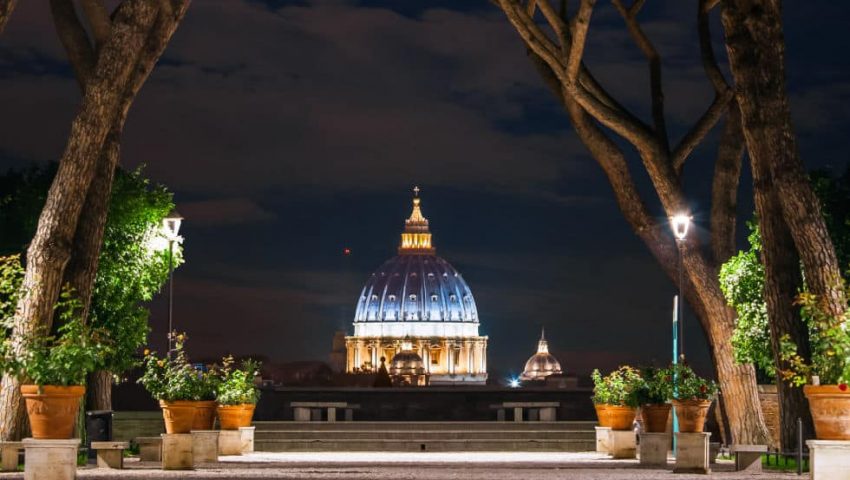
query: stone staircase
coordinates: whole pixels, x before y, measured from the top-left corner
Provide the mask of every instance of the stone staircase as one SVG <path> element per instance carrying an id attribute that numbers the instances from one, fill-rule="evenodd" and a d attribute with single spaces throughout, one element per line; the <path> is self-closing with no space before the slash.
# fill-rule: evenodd
<path id="1" fill-rule="evenodd" d="M 423 451 L 442 452 L 463 451 L 595 451 L 595 422 L 576 421 L 570 422 L 334 422 L 255 421 L 255 450 L 275 452 L 294 451 Z"/>

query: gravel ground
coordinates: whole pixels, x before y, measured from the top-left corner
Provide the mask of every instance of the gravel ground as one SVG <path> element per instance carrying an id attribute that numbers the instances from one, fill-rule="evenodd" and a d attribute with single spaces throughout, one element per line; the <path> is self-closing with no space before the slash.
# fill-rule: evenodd
<path id="1" fill-rule="evenodd" d="M 598 453 L 563 453 L 515 452 L 440 453 L 324 452 L 320 453 L 256 453 L 239 457 L 222 457 L 219 464 L 201 466 L 192 471 L 161 471 L 158 464 L 146 464 L 130 458 L 125 464 L 126 469 L 119 472 L 102 469 L 86 468 L 78 470 L 78 479 L 262 479 L 272 478 L 290 479 L 413 480 L 435 480 L 439 479 L 490 480 L 609 479 L 635 480 L 668 478 L 677 480 L 706 479 L 704 475 L 673 474 L 671 469 L 642 469 L 636 461 L 624 460 L 613 461 Z M 707 478 L 730 479 L 808 479 L 794 474 L 767 472 L 758 475 L 732 472 L 730 462 L 716 464 L 713 473 Z M 0 474 L 0 479 L 21 479 L 23 473 L 13 474 Z"/>

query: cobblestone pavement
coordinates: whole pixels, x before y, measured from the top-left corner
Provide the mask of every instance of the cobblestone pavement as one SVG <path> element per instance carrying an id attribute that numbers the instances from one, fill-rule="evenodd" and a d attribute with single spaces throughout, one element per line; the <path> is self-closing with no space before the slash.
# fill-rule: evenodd
<path id="1" fill-rule="evenodd" d="M 766 472 L 759 474 L 731 472 L 731 463 L 725 462 L 715 465 L 711 476 L 672 474 L 672 465 L 667 469 L 643 469 L 635 461 L 621 460 L 615 461 L 596 453 L 521 452 L 499 453 L 478 452 L 474 453 L 323 452 L 319 453 L 256 453 L 238 457 L 221 457 L 220 463 L 200 466 L 192 471 L 161 471 L 158 464 L 145 464 L 129 458 L 125 465 L 126 469 L 122 471 L 88 468 L 78 470 L 78 479 L 261 479 L 274 478 L 281 479 L 422 480 L 453 479 L 486 480 L 613 479 L 620 480 L 669 479 L 673 480 L 740 479 L 754 480 L 767 479 L 809 479 L 808 475 L 799 478 L 796 474 Z M 21 479 L 23 473 L 11 474 L 0 474 L 0 479 Z"/>

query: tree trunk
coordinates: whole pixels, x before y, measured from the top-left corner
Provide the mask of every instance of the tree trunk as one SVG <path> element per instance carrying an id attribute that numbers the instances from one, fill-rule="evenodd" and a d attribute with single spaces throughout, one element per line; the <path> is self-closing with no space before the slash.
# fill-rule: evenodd
<path id="1" fill-rule="evenodd" d="M 69 259 L 78 221 L 104 140 L 112 125 L 128 78 L 157 13 L 156 7 L 150 1 L 128 0 L 119 9 L 114 20 L 113 35 L 101 51 L 93 77 L 88 82 L 80 111 L 72 124 L 67 145 L 40 217 L 36 233 L 27 253 L 27 266 L 22 285 L 23 295 L 18 304 L 12 336 L 13 353 L 19 355 L 24 352 L 26 339 L 40 329 L 50 329 L 53 309 L 61 287 L 64 271 Z M 22 430 L 20 392 L 18 379 L 4 376 L 0 400 L 0 438 L 7 440 L 17 438 Z"/>
<path id="2" fill-rule="evenodd" d="M 87 410 L 112 410 L 112 391 L 113 377 L 111 373 L 103 370 L 99 370 L 89 374 L 87 387 Z"/>
<path id="3" fill-rule="evenodd" d="M 4 30 L 5 26 L 9 19 L 16 5 L 17 0 L 0 0 L 0 34 L 2 34 Z"/>
<path id="4" fill-rule="evenodd" d="M 122 118 L 116 118 L 116 124 L 107 136 L 97 162 L 95 174 L 87 194 L 85 204 L 80 216 L 74 240 L 73 254 L 66 268 L 65 279 L 75 291 L 83 307 L 82 318 L 87 319 L 91 303 L 91 298 L 101 250 L 111 195 L 113 180 L 119 157 Z"/>
<path id="5" fill-rule="evenodd" d="M 750 156 L 757 162 L 770 166 L 770 171 L 784 218 L 802 263 L 808 289 L 820 299 L 825 310 L 834 316 L 841 316 L 847 307 L 841 280 L 841 269 L 817 199 L 810 185 L 796 147 L 785 83 L 784 43 L 780 2 L 776 0 L 727 0 L 722 3 L 722 21 L 726 34 L 726 43 L 731 69 L 736 83 L 745 136 Z"/>
<path id="6" fill-rule="evenodd" d="M 683 257 L 687 278 L 684 288 L 684 295 L 698 317 L 708 340 L 718 379 L 723 393 L 725 412 L 729 422 L 729 433 L 735 443 L 764 444 L 768 435 L 761 413 L 755 371 L 751 365 L 740 365 L 735 360 L 731 345 L 731 339 L 735 326 L 735 313 L 727 304 L 720 288 L 717 269 L 707 265 L 697 246 L 692 238 L 683 248 Z M 579 138 L 590 151 L 605 172 L 612 186 L 618 204 L 626 219 L 671 279 L 677 281 L 676 263 L 678 254 L 667 232 L 662 232 L 652 219 L 631 180 L 625 160 L 620 151 L 596 126 L 578 105 L 567 97 L 561 97 Z"/>
<path id="7" fill-rule="evenodd" d="M 800 271 L 800 263 L 791 234 L 783 216 L 777 191 L 771 177 L 769 165 L 757 161 L 751 156 L 755 203 L 762 243 L 762 260 L 765 270 L 765 297 L 769 322 L 771 347 L 777 372 L 777 386 L 780 415 L 780 445 L 785 452 L 796 448 L 797 417 L 802 419 L 805 432 L 813 432 L 813 425 L 808 405 L 801 388 L 790 385 L 782 379 L 778 371 L 786 367 L 780 356 L 780 340 L 785 334 L 797 346 L 798 352 L 805 360 L 810 360 L 810 347 L 807 329 L 800 316 L 800 309 L 793 303 L 803 281 Z"/>

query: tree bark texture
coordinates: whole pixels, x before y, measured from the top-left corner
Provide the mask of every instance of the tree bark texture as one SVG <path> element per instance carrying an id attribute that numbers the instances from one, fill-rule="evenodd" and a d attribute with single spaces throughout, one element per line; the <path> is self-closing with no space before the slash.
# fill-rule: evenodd
<path id="1" fill-rule="evenodd" d="M 807 329 L 800 316 L 800 309 L 793 304 L 803 281 L 800 271 L 800 263 L 791 234 L 783 216 L 778 193 L 770 173 L 770 166 L 751 157 L 756 211 L 762 240 L 762 262 L 765 268 L 765 298 L 769 321 L 771 348 L 777 370 L 786 368 L 780 354 L 780 340 L 785 334 L 797 345 L 798 353 L 806 360 L 810 360 L 810 348 Z M 814 432 L 809 408 L 801 388 L 790 385 L 777 373 L 777 386 L 780 415 L 780 443 L 783 451 L 794 451 L 797 441 L 797 418 L 802 419 L 805 432 Z"/>
<path id="2" fill-rule="evenodd" d="M 785 83 L 785 57 L 781 2 L 777 0 L 727 0 L 722 3 L 722 21 L 726 34 L 726 45 L 731 69 L 737 88 L 743 126 L 749 154 L 757 162 L 769 165 L 772 179 L 784 217 L 802 263 L 808 289 L 819 298 L 825 310 L 834 316 L 841 316 L 847 307 L 841 280 L 841 269 L 817 198 L 812 189 L 796 147 Z"/>
<path id="3" fill-rule="evenodd" d="M 627 7 L 621 0 L 613 0 L 613 4 L 624 20 L 629 33 L 647 60 L 650 77 L 651 123 L 644 123 L 611 97 L 595 79 L 581 59 L 594 0 L 582 0 L 572 20 L 545 0 L 522 2 L 515 0 L 495 0 L 524 42 L 536 67 L 546 83 L 564 106 L 579 138 L 605 172 L 623 215 L 671 279 L 676 281 L 678 253 L 668 225 L 649 212 L 631 176 L 622 150 L 610 136 L 611 131 L 631 143 L 639 155 L 666 216 L 689 211 L 687 199 L 681 185 L 681 173 L 686 159 L 728 109 L 733 96 L 711 52 L 707 18 L 710 2 L 701 0 L 698 14 L 704 66 L 715 91 L 715 100 L 675 147 L 671 147 L 665 125 L 660 58 L 636 19 L 643 1 L 636 1 Z M 728 120 L 715 168 L 712 215 L 712 246 L 706 250 L 694 235 L 681 243 L 685 276 L 684 295 L 698 317 L 708 339 L 722 391 L 733 443 L 766 444 L 767 429 L 762 418 L 754 367 L 736 364 L 730 340 L 735 326 L 735 312 L 727 305 L 719 286 L 718 273 L 720 265 L 734 250 L 736 192 L 741 169 L 742 141 L 734 119 Z M 546 23 L 533 19 L 538 11 Z"/>
<path id="4" fill-rule="evenodd" d="M 153 2 L 141 0 L 125 0 L 118 9 L 115 16 L 112 36 L 102 49 L 90 80 L 86 86 L 81 108 L 72 124 L 67 145 L 40 217 L 36 233 L 27 252 L 26 270 L 22 285 L 23 293 L 15 314 L 12 341 L 15 354 L 23 354 L 25 340 L 41 329 L 51 329 L 53 308 L 61 288 L 64 271 L 70 257 L 78 222 L 104 141 L 113 124 L 125 86 L 156 16 L 157 7 Z M 0 393 L 0 438 L 5 440 L 19 437 L 22 427 L 21 405 L 18 379 L 5 375 Z"/>
<path id="5" fill-rule="evenodd" d="M 103 370 L 98 370 L 88 375 L 87 396 L 86 402 L 87 406 L 87 410 L 112 410 L 112 387 L 113 377 L 111 373 Z"/>
<path id="6" fill-rule="evenodd" d="M 16 5 L 17 0 L 0 0 L 0 34 L 2 34 L 7 23 Z"/>

